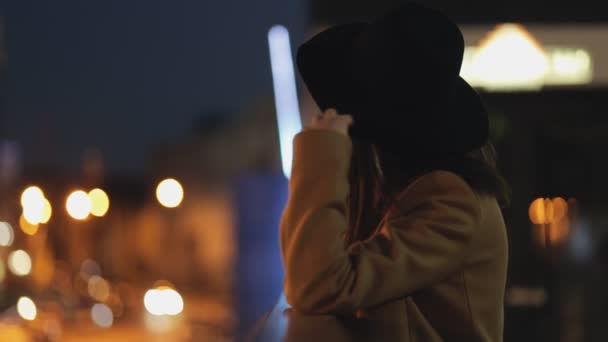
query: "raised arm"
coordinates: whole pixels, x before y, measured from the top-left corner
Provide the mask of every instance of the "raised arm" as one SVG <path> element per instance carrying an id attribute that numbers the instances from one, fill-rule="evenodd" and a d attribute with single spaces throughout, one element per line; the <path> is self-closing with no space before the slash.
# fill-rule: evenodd
<path id="1" fill-rule="evenodd" d="M 352 147 L 349 137 L 327 130 L 310 130 L 299 134 L 294 141 L 294 158 L 288 205 L 283 216 L 280 229 L 282 254 L 286 272 L 285 293 L 288 301 L 297 311 L 315 314 L 350 313 L 404 297 L 416 290 L 448 277 L 462 266 L 465 252 L 473 232 L 479 224 L 481 212 L 477 196 L 462 178 L 448 171 L 435 171 L 421 177 L 404 190 L 394 210 L 389 213 L 379 233 L 366 241 L 346 247 L 341 237 L 347 228 L 346 201 L 349 192 L 348 171 Z"/>

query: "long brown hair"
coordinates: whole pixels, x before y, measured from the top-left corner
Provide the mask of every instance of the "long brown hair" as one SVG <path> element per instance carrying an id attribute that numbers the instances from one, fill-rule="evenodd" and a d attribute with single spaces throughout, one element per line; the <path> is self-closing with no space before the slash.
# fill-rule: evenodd
<path id="1" fill-rule="evenodd" d="M 364 240 L 371 236 L 386 213 L 393 204 L 397 196 L 411 182 L 418 177 L 433 170 L 445 170 L 453 172 L 461 176 L 476 193 L 494 196 L 502 206 L 508 206 L 510 198 L 510 191 L 506 181 L 498 170 L 496 162 L 496 154 L 494 148 L 490 143 L 465 155 L 455 157 L 430 159 L 426 158 L 406 158 L 384 150 L 379 146 L 355 140 L 353 142 L 353 152 L 349 174 L 350 192 L 348 200 L 349 212 L 349 229 L 346 234 L 346 243 L 352 243 Z"/>

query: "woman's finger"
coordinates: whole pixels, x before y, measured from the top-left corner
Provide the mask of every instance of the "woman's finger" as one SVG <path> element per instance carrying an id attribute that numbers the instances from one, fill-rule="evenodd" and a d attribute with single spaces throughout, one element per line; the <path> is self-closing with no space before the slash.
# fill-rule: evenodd
<path id="1" fill-rule="evenodd" d="M 311 120 L 313 125 L 315 125 L 317 124 L 323 119 L 324 113 L 320 112 L 318 113 L 313 115 Z"/>
<path id="2" fill-rule="evenodd" d="M 330 108 L 325 111 L 323 116 L 329 118 L 335 117 L 339 115 L 338 114 L 337 110 L 333 108 Z"/>
<path id="3" fill-rule="evenodd" d="M 353 124 L 354 121 L 352 116 L 350 115 L 342 115 L 341 117 L 343 121 L 349 125 L 349 126 Z"/>

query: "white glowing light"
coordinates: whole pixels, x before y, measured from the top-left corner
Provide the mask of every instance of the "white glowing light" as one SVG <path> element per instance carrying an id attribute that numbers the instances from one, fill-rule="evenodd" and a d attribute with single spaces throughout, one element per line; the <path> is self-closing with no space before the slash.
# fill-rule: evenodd
<path id="1" fill-rule="evenodd" d="M 25 276 L 31 273 L 32 266 L 32 262 L 30 257 L 28 253 L 22 250 L 17 250 L 9 254 L 8 261 L 9 270 L 14 274 L 18 276 Z"/>
<path id="2" fill-rule="evenodd" d="M 156 193 L 157 199 L 160 204 L 168 208 L 174 208 L 179 206 L 183 200 L 184 196 L 184 191 L 182 186 L 177 180 L 169 178 L 164 180 L 157 185 Z"/>
<path id="3" fill-rule="evenodd" d="M 44 195 L 43 191 L 38 186 L 31 186 L 24 190 L 21 196 L 21 203 L 23 210 L 23 216 L 31 225 L 36 225 L 44 221 L 50 219 L 50 204 Z"/>
<path id="4" fill-rule="evenodd" d="M 108 306 L 104 304 L 95 304 L 91 309 L 91 317 L 94 323 L 98 326 L 104 328 L 109 328 L 113 326 L 114 316 L 112 310 Z"/>
<path id="5" fill-rule="evenodd" d="M 173 289 L 168 287 L 159 287 L 159 288 L 148 290 L 144 296 L 144 305 L 146 309 L 150 314 L 158 316 L 166 315 L 171 316 L 179 315 L 183 311 L 184 305 L 183 299 L 179 293 Z"/>
<path id="6" fill-rule="evenodd" d="M 583 84 L 590 83 L 593 78 L 593 72 L 591 55 L 586 51 L 582 49 L 576 49 L 556 48 L 550 53 L 551 67 L 551 72 L 546 76 L 545 84 L 553 84 L 557 85 L 562 84 Z"/>
<path id="7" fill-rule="evenodd" d="M 91 200 L 87 193 L 83 191 L 79 190 L 71 193 L 68 197 L 66 202 L 66 206 L 68 214 L 73 218 L 79 220 L 83 220 L 87 218 L 91 212 L 92 206 Z"/>
<path id="8" fill-rule="evenodd" d="M 24 208 L 31 205 L 42 205 L 43 201 L 45 197 L 43 192 L 40 187 L 34 186 L 30 186 L 23 191 L 21 198 L 21 204 Z"/>
<path id="9" fill-rule="evenodd" d="M 538 42 L 520 25 L 512 24 L 502 24 L 490 33 L 475 53 L 469 70 L 465 70 L 463 77 L 468 80 L 473 74 L 474 78 L 473 83 L 483 84 L 486 88 L 496 88 L 517 86 L 535 88 L 542 86 L 543 80 L 549 70 L 549 60 L 545 52 Z"/>
<path id="10" fill-rule="evenodd" d="M 17 311 L 20 317 L 26 320 L 32 321 L 36 319 L 37 313 L 37 308 L 34 302 L 30 298 L 26 297 L 19 297 L 17 304 Z"/>
<path id="11" fill-rule="evenodd" d="M 11 246 L 14 240 L 14 231 L 11 225 L 7 222 L 0 222 L 0 246 L 5 247 Z"/>
<path id="12" fill-rule="evenodd" d="M 42 222 L 43 218 L 43 214 L 44 202 L 43 202 L 38 206 L 30 205 L 23 207 L 23 216 L 26 221 L 30 224 L 33 225 L 37 225 Z"/>
<path id="13" fill-rule="evenodd" d="M 283 26 L 278 25 L 271 28 L 268 35 L 275 99 L 283 171 L 288 179 L 291 173 L 293 148 L 292 143 L 295 136 L 302 128 L 294 71 L 292 54 L 289 33 L 287 29 Z"/>
<path id="14" fill-rule="evenodd" d="M 542 46 L 523 26 L 515 24 L 503 24 L 498 26 L 481 42 L 479 47 L 469 46 L 465 49 L 460 75 L 473 86 L 493 90 L 505 91 L 516 90 L 537 90 L 546 85 L 580 85 L 590 83 L 593 79 L 593 66 L 591 54 L 583 48 Z"/>

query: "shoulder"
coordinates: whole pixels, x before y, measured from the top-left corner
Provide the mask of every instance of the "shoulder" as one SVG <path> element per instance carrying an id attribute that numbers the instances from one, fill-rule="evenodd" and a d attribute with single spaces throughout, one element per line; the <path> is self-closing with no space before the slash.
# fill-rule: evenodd
<path id="1" fill-rule="evenodd" d="M 408 185 L 397 197 L 395 209 L 402 214 L 414 210 L 427 209 L 430 211 L 451 211 L 464 213 L 474 221 L 478 221 L 481 217 L 481 201 L 479 197 L 476 193 L 462 177 L 455 173 L 449 171 L 439 170 L 435 170 L 420 176 Z"/>
<path id="2" fill-rule="evenodd" d="M 442 170 L 436 170 L 424 174 L 418 177 L 409 184 L 398 196 L 399 199 L 418 196 L 423 196 L 426 194 L 447 194 L 460 195 L 472 199 L 478 200 L 478 197 L 470 185 L 460 176 L 454 172 Z"/>

